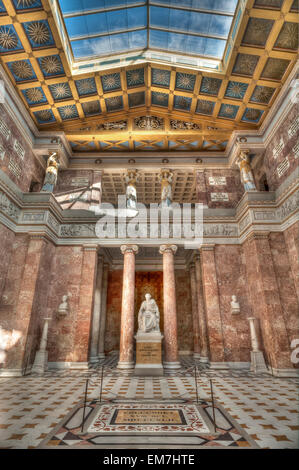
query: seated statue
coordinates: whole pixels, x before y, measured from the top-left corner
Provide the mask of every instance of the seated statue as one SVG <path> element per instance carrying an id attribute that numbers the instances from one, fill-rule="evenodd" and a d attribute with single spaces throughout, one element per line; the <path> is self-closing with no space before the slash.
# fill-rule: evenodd
<path id="1" fill-rule="evenodd" d="M 138 317 L 138 321 L 139 331 L 145 333 L 155 331 L 160 332 L 159 322 L 160 318 L 159 310 L 155 300 L 151 296 L 148 292 L 145 296 L 146 300 L 142 302 L 139 312 Z"/>

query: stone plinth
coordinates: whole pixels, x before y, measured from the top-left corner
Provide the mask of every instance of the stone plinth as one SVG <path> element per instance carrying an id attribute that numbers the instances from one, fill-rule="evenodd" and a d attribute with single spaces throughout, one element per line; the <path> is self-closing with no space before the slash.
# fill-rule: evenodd
<path id="1" fill-rule="evenodd" d="M 135 371 L 134 375 L 151 376 L 159 376 L 163 375 L 162 356 L 162 343 L 163 335 L 159 332 L 152 332 L 146 333 L 142 332 L 138 332 L 135 336 L 136 342 L 136 358 Z"/>

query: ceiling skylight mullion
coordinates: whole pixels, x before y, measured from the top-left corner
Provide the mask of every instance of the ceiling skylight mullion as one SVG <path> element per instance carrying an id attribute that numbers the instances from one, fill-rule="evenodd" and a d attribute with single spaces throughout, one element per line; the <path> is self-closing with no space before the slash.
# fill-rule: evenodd
<path id="1" fill-rule="evenodd" d="M 228 12 L 229 11 L 212 10 L 196 8 L 191 8 L 187 6 L 177 4 L 173 5 L 165 3 L 165 4 L 149 0 L 150 2 L 150 6 L 154 6 L 162 8 L 166 8 L 175 9 L 193 12 L 196 13 L 203 13 L 222 16 L 227 16 L 234 17 L 234 13 Z"/>
<path id="2" fill-rule="evenodd" d="M 76 12 L 68 13 L 63 13 L 62 11 L 62 16 L 66 19 L 67 19 L 75 17 L 95 14 L 120 10 L 126 10 L 128 9 L 147 5 L 148 1 L 142 1 L 138 2 L 122 6 L 108 7 L 90 10 L 84 10 L 86 11 L 81 10 Z"/>
<path id="3" fill-rule="evenodd" d="M 192 36 L 209 38 L 216 39 L 225 40 L 226 42 L 227 36 L 218 36 L 209 34 L 201 33 L 197 33 L 186 31 L 176 30 L 172 28 L 170 29 L 163 28 L 154 26 L 150 26 L 150 29 L 153 30 L 157 30 L 167 32 L 174 32 L 172 33 L 187 35 Z"/>
<path id="4" fill-rule="evenodd" d="M 130 28 L 112 31 L 113 32 L 98 33 L 86 35 L 75 37 L 70 38 L 70 42 L 72 42 L 82 40 L 94 39 L 98 37 L 110 36 L 123 33 L 139 31 L 145 30 L 148 28 L 144 27 L 137 27 L 135 28 Z"/>

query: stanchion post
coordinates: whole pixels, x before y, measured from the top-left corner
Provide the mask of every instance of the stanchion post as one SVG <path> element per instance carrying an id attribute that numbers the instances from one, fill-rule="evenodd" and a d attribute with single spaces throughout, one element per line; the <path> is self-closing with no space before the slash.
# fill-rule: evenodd
<path id="1" fill-rule="evenodd" d="M 83 434 L 84 423 L 85 417 L 86 403 L 88 387 L 89 379 L 86 380 L 85 393 L 84 402 L 83 415 L 81 431 Z"/>
<path id="2" fill-rule="evenodd" d="M 210 378 L 211 399 L 212 397 L 212 409 L 213 415 L 214 427 L 215 433 L 216 431 L 216 423 L 215 412 L 214 401 L 213 388 L 212 381 Z"/>

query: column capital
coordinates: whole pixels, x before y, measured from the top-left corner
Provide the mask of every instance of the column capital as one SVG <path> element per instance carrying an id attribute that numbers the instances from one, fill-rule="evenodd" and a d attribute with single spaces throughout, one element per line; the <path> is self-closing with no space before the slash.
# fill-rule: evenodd
<path id="1" fill-rule="evenodd" d="M 214 251 L 215 247 L 215 244 L 203 244 L 199 249 L 199 251 L 200 253 L 204 251 Z"/>
<path id="2" fill-rule="evenodd" d="M 177 247 L 176 245 L 172 245 L 168 244 L 170 245 L 161 245 L 159 251 L 160 254 L 165 254 L 163 253 L 168 252 L 170 251 L 175 255 L 177 251 Z"/>
<path id="3" fill-rule="evenodd" d="M 246 241 L 262 239 L 268 239 L 270 232 L 268 231 L 252 231 L 254 232 L 250 232 L 246 238 Z"/>
<path id="4" fill-rule="evenodd" d="M 139 249 L 137 245 L 121 245 L 120 249 L 123 255 L 126 253 L 132 253 L 137 254 L 139 250 Z"/>
<path id="5" fill-rule="evenodd" d="M 95 251 L 97 252 L 99 248 L 99 245 L 95 244 L 84 244 L 83 246 L 83 250 L 86 251 Z"/>

